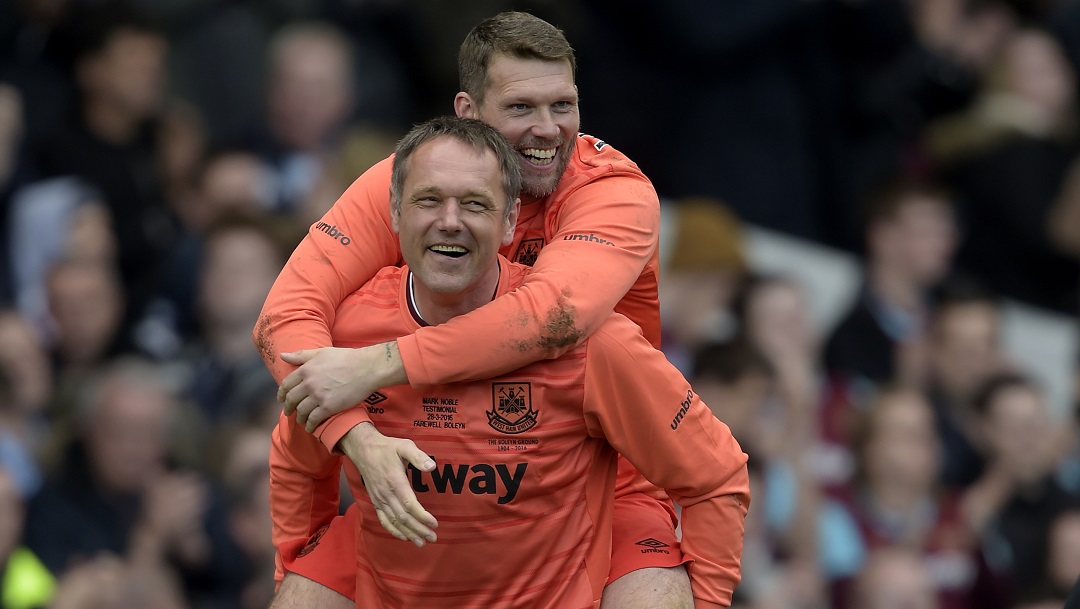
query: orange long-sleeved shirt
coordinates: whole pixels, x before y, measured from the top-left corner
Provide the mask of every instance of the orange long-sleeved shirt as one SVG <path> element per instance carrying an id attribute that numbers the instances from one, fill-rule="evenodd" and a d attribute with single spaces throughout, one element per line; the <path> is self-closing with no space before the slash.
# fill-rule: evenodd
<path id="1" fill-rule="evenodd" d="M 750 499 L 745 456 L 730 432 L 694 394 L 685 380 L 642 335 L 638 327 L 621 315 L 613 315 L 585 343 L 556 359 L 538 362 L 494 379 L 413 388 L 406 386 L 386 388 L 368 400 L 367 413 L 386 434 L 410 437 L 439 464 L 433 473 L 408 470 L 414 492 L 440 522 L 439 541 L 420 550 L 383 532 L 353 464 L 330 451 L 347 431 L 365 419 L 356 408 L 336 415 L 316 431 L 322 449 L 290 418 L 282 417 L 276 434 L 290 452 L 304 457 L 272 468 L 271 502 L 276 520 L 289 510 L 305 511 L 323 495 L 337 499 L 337 464 L 344 463 L 365 524 L 358 530 L 358 607 L 423 606 L 437 608 L 583 608 L 597 605 L 608 573 L 610 521 L 615 479 L 615 448 L 683 505 L 683 551 L 695 560 L 690 571 L 697 607 L 727 606 L 739 577 L 743 520 Z M 423 324 L 409 306 L 407 269 L 387 269 L 342 304 L 332 333 L 336 346 L 355 347 L 387 341 L 419 331 Z M 526 269 L 502 261 L 499 294 L 520 283 Z M 298 473 L 307 477 L 308 485 L 280 487 L 277 480 L 298 481 Z"/>

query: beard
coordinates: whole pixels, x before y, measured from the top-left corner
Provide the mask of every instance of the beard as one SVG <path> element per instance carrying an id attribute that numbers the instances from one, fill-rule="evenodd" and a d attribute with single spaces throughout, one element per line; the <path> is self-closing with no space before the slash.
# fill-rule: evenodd
<path id="1" fill-rule="evenodd" d="M 523 162 L 523 170 L 522 193 L 537 198 L 542 198 L 551 194 L 557 187 L 568 166 L 576 145 L 577 136 L 571 138 L 569 142 L 561 142 L 558 146 L 558 152 L 555 160 L 556 168 L 553 173 L 542 175 L 535 175 L 532 167 L 527 160 Z M 519 146 L 518 150 L 531 147 L 542 147 L 544 143 L 530 142 Z"/>

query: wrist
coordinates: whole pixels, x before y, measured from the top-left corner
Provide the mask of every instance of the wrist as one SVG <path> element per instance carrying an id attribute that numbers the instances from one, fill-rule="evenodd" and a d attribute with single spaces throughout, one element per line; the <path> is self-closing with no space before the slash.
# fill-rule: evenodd
<path id="1" fill-rule="evenodd" d="M 335 447 L 339 451 L 351 457 L 353 457 L 365 445 L 371 441 L 373 437 L 381 434 L 371 422 L 361 422 L 351 428 L 338 442 Z"/>
<path id="2" fill-rule="evenodd" d="M 400 353 L 399 347 L 396 340 L 383 343 L 384 352 L 382 362 L 380 369 L 380 387 L 384 387 L 396 385 L 407 384 L 409 381 Z"/>

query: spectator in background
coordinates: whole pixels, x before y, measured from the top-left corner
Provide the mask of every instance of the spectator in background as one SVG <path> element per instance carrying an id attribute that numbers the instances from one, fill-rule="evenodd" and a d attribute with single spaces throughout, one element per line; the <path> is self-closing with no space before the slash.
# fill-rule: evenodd
<path id="1" fill-rule="evenodd" d="M 974 283 L 956 281 L 947 285 L 941 293 L 931 319 L 928 346 L 929 376 L 927 385 L 943 450 L 942 480 L 946 486 L 956 489 L 968 486 L 980 476 L 984 467 L 979 430 L 979 417 L 973 403 L 977 393 L 991 377 L 1004 371 L 1008 364 L 1001 341 L 1002 325 L 1000 304 L 997 298 Z"/>
<path id="2" fill-rule="evenodd" d="M 837 607 L 859 609 L 864 606 L 847 601 L 852 581 L 863 569 L 869 569 L 868 556 L 877 548 L 902 548 L 912 552 L 928 565 L 934 565 L 931 587 L 937 592 L 941 609 L 986 609 L 973 594 L 980 569 L 976 540 L 967 528 L 957 497 L 941 491 L 938 486 L 942 449 L 935 432 L 933 412 L 926 398 L 916 389 L 883 387 L 861 420 L 854 446 L 860 468 L 852 484 L 833 498 L 821 512 L 820 527 L 822 564 L 834 584 L 834 601 Z"/>
<path id="3" fill-rule="evenodd" d="M 949 273 L 957 238 L 950 198 L 935 186 L 920 183 L 902 182 L 887 187 L 868 202 L 866 213 L 866 273 L 858 299 L 827 340 L 824 359 L 828 372 L 842 383 L 854 383 L 857 390 L 860 385 L 898 382 L 921 383 L 925 372 L 924 338 L 931 309 L 930 292 Z"/>
<path id="4" fill-rule="evenodd" d="M 866 564 L 856 581 L 849 606 L 861 609 L 937 609 L 941 608 L 933 583 L 931 570 L 920 558 L 917 553 L 898 548 L 875 550 L 868 558 Z"/>
<path id="5" fill-rule="evenodd" d="M 751 275 L 741 288 L 733 307 L 739 328 L 737 338 L 748 343 L 765 357 L 775 374 L 775 395 L 762 406 L 760 415 L 771 420 L 768 445 L 785 452 L 799 472 L 826 486 L 841 484 L 849 478 L 853 469 L 850 452 L 846 446 L 852 414 L 846 404 L 832 403 L 821 362 L 821 336 L 809 315 L 809 304 L 804 288 L 794 279 L 781 276 L 761 276 Z M 805 460 L 800 456 L 807 450 L 813 457 Z"/>
<path id="6" fill-rule="evenodd" d="M 825 599 L 823 583 L 817 571 L 813 516 L 817 505 L 817 493 L 813 478 L 804 472 L 806 450 L 804 430 L 793 429 L 799 422 L 788 416 L 779 422 L 768 414 L 777 408 L 777 376 L 768 359 L 745 339 L 707 345 L 695 354 L 692 384 L 717 417 L 728 425 L 751 456 L 751 477 L 755 500 L 748 515 L 743 560 L 743 579 L 737 592 L 737 603 L 745 602 L 756 609 L 820 607 Z"/>
<path id="7" fill-rule="evenodd" d="M 106 358 L 125 350 L 124 337 L 121 333 L 121 323 L 126 305 L 126 297 L 117 269 L 110 265 L 68 260 L 62 260 L 52 266 L 46 279 L 46 292 L 51 319 L 56 333 L 48 347 L 52 361 L 56 383 L 53 402 L 49 408 L 62 425 L 68 421 L 78 394 L 96 366 L 104 362 Z"/>
<path id="8" fill-rule="evenodd" d="M 77 110 L 67 128 L 57 132 L 38 157 L 36 166 L 45 177 L 76 175 L 101 191 L 103 202 L 108 206 L 117 238 L 120 274 L 127 296 L 124 325 L 131 329 L 146 314 L 160 287 L 162 265 L 175 237 L 175 221 L 167 203 L 159 161 L 158 122 L 164 102 L 167 40 L 147 21 L 121 2 L 80 7 L 70 14 L 76 50 L 73 71 L 79 94 Z"/>
<path id="9" fill-rule="evenodd" d="M 288 244 L 282 239 L 275 223 L 266 217 L 237 213 L 224 213 L 208 226 L 202 240 L 202 251 L 197 303 L 199 339 L 187 353 L 191 376 L 189 389 L 192 399 L 206 417 L 213 422 L 240 421 L 258 417 L 258 413 L 246 413 L 243 409 L 258 403 L 254 396 L 276 393 L 276 383 L 263 364 L 258 352 L 252 348 L 250 336 L 270 287 L 284 265 Z"/>
<path id="10" fill-rule="evenodd" d="M 965 238 L 958 257 L 958 266 L 970 272 L 999 294 L 1074 315 L 1080 303 L 1077 294 L 1080 263 L 1055 249 L 1048 226 L 1052 207 L 1065 177 L 1069 163 L 1080 148 L 1080 139 L 1076 111 L 1076 76 L 1055 39 L 1044 31 L 1029 28 L 1014 33 L 987 74 L 981 97 L 967 112 L 932 127 L 926 135 L 945 182 L 955 191 Z"/>
<path id="11" fill-rule="evenodd" d="M 803 288 L 796 280 L 781 276 L 751 276 L 742 285 L 733 305 L 737 328 L 734 341 L 761 358 L 772 374 L 771 390 L 754 410 L 743 432 L 761 469 L 764 499 L 760 504 L 765 525 L 773 536 L 778 554 L 787 558 L 787 569 L 800 575 L 809 587 L 803 601 L 812 605 L 818 599 L 821 586 L 817 562 L 817 540 L 814 533 L 814 517 L 819 500 L 817 484 L 823 477 L 835 476 L 836 463 L 820 450 L 818 420 L 822 395 L 820 360 L 820 336 L 809 316 L 809 305 Z"/>
<path id="12" fill-rule="evenodd" d="M 181 344 L 195 340 L 199 335 L 197 304 L 200 268 L 206 234 L 218 216 L 244 214 L 251 216 L 265 215 L 265 210 L 271 206 L 272 199 L 270 170 L 255 153 L 244 149 L 227 147 L 207 151 L 200 161 L 193 180 L 194 184 L 178 208 L 181 232 L 169 258 L 163 295 L 172 308 L 172 323 L 163 329 L 171 335 L 170 341 L 177 347 L 167 355 L 176 356 Z"/>
<path id="13" fill-rule="evenodd" d="M 294 213 L 305 204 L 325 172 L 332 166 L 337 147 L 352 116 L 357 88 L 352 44 L 335 25 L 321 22 L 300 22 L 286 25 L 273 36 L 269 49 L 269 81 L 266 96 L 267 109 L 266 140 L 262 145 L 261 156 L 272 170 L 274 195 L 270 211 Z"/>
<path id="14" fill-rule="evenodd" d="M 64 259 L 90 263 L 113 264 L 116 260 L 117 239 L 112 227 L 111 213 L 100 192 L 81 179 L 72 175 L 32 183 L 16 192 L 12 202 L 11 225 L 8 237 L 9 259 L 13 261 L 12 272 L 15 301 L 20 311 L 32 321 L 39 336 L 48 342 L 55 338 L 55 326 L 49 312 L 45 286 L 48 273 L 53 264 Z"/>
<path id="15" fill-rule="evenodd" d="M 740 221 L 720 202 L 705 198 L 666 202 L 661 208 L 661 262 L 664 267 L 664 277 L 659 286 L 663 332 L 662 348 L 669 360 L 686 375 L 693 367 L 693 352 L 707 343 L 728 339 L 734 330 L 730 309 L 739 285 L 746 270 Z"/>
<path id="16" fill-rule="evenodd" d="M 1062 513 L 1077 506 L 1077 498 L 1063 489 L 1054 475 L 1060 443 L 1055 436 L 1062 431 L 1052 426 L 1043 396 L 1037 387 L 1025 377 L 1014 373 L 1006 373 L 992 377 L 981 390 L 975 404 L 981 420 L 981 434 L 985 441 L 986 468 L 980 479 L 966 491 L 963 500 L 963 510 L 969 525 L 982 539 L 984 553 L 991 567 L 1011 580 L 1011 587 L 1000 596 L 1010 600 L 1023 600 L 1037 592 L 1046 579 L 1050 524 Z"/>
<path id="17" fill-rule="evenodd" d="M 178 573 L 194 607 L 204 607 L 234 598 L 239 592 L 243 569 L 242 557 L 228 536 L 224 512 L 207 480 L 199 474 L 172 466 L 173 447 L 182 443 L 197 447 L 196 437 L 180 434 L 180 404 L 173 399 L 170 381 L 159 367 L 137 360 L 119 360 L 101 371 L 83 393 L 72 442 L 66 446 L 62 461 L 41 492 L 31 500 L 25 542 L 57 577 L 100 553 L 112 553 L 132 567 L 156 567 Z"/>

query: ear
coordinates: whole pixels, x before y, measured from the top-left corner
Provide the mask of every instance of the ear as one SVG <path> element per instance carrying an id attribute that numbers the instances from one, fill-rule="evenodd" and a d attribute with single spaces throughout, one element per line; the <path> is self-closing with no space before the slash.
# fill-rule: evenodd
<path id="1" fill-rule="evenodd" d="M 399 205 L 391 204 L 391 227 L 394 233 L 399 233 L 399 227 L 400 209 Z"/>
<path id="2" fill-rule="evenodd" d="M 520 209 L 520 198 L 515 198 L 510 211 L 507 217 L 505 231 L 502 241 L 504 246 L 512 243 L 514 236 Z"/>
<path id="3" fill-rule="evenodd" d="M 464 92 L 458 92 L 454 100 L 454 108 L 456 116 L 463 118 L 479 119 L 479 110 L 478 106 L 468 93 Z"/>

